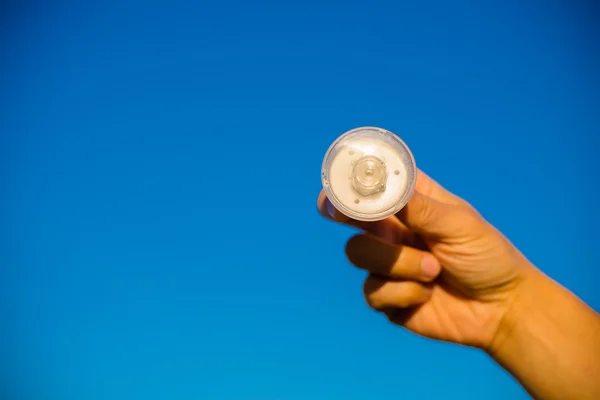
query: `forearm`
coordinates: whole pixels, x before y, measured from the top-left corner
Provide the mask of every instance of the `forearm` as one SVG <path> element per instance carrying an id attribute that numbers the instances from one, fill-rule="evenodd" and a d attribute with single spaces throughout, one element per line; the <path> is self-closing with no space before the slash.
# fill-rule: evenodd
<path id="1" fill-rule="evenodd" d="M 571 293 L 537 270 L 524 283 L 521 291 L 508 312 L 489 351 L 490 355 L 517 379 L 535 399 L 600 399 L 600 316 Z"/>

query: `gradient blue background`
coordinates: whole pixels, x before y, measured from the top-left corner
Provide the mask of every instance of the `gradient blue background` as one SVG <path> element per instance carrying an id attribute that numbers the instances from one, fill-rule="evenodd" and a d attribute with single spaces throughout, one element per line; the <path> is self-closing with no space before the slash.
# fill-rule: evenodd
<path id="1" fill-rule="evenodd" d="M 363 273 L 349 266 L 342 252 L 353 230 L 323 221 L 314 207 L 320 187 L 320 161 L 331 141 L 348 129 L 364 125 L 382 126 L 402 136 L 414 152 L 418 165 L 449 188 L 472 202 L 541 268 L 599 309 L 597 248 L 600 103 L 598 9 L 589 1 L 495 1 L 417 2 L 273 2 L 223 1 L 178 3 L 173 2 L 3 3 L 1 24 L 0 129 L 0 228 L 1 398 L 38 399 L 483 399 L 527 398 L 518 385 L 481 352 L 415 337 L 391 325 L 364 305 L 361 290 Z"/>

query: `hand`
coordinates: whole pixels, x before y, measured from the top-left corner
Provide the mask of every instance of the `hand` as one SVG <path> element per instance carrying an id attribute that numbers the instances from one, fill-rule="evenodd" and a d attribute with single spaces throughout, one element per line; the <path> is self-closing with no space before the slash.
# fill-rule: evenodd
<path id="1" fill-rule="evenodd" d="M 449 192 L 419 170 L 417 177 L 416 192 L 403 210 L 395 216 L 377 222 L 363 222 L 350 219 L 334 209 L 323 192 L 319 196 L 318 207 L 322 215 L 332 220 L 359 228 L 365 232 L 351 238 L 347 243 L 346 254 L 352 265 L 370 272 L 364 284 L 364 294 L 367 302 L 373 309 L 383 312 L 391 321 L 425 337 L 487 349 L 491 345 L 504 317 L 518 293 L 521 284 L 534 268 L 511 243 L 464 200 Z"/>

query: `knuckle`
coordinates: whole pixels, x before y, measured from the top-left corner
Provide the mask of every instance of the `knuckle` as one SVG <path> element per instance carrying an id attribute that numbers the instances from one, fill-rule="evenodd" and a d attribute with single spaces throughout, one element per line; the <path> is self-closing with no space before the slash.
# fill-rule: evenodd
<path id="1" fill-rule="evenodd" d="M 410 247 L 402 246 L 398 255 L 392 267 L 392 274 L 397 277 L 416 278 L 420 276 L 421 270 L 421 265 L 424 255 L 419 251 Z"/>
<path id="2" fill-rule="evenodd" d="M 374 310 L 379 311 L 385 308 L 385 302 L 380 299 L 379 296 L 373 295 L 372 295 L 365 297 L 367 305 Z"/>
<path id="3" fill-rule="evenodd" d="M 424 289 L 420 284 L 413 282 L 391 282 L 386 285 L 382 285 L 367 279 L 364 286 L 364 294 L 367 305 L 371 308 L 377 311 L 387 310 L 391 307 L 396 308 L 407 308 L 418 303 L 422 300 L 424 293 Z"/>
<path id="4" fill-rule="evenodd" d="M 418 215 L 420 220 L 428 220 L 431 216 L 432 211 L 432 207 L 431 203 L 428 198 L 424 196 L 420 196 L 418 201 L 416 202 L 415 206 L 415 214 Z"/>
<path id="5" fill-rule="evenodd" d="M 394 305 L 401 308 L 406 308 L 418 303 L 422 297 L 423 291 L 421 285 L 411 282 L 404 282 L 401 288 L 400 287 L 394 300 Z"/>
<path id="6" fill-rule="evenodd" d="M 461 210 L 456 216 L 460 223 L 456 223 L 455 225 L 457 229 L 456 233 L 460 236 L 460 234 L 464 235 L 468 235 L 475 231 L 479 230 L 485 226 L 485 221 L 481 215 L 473 208 L 466 208 Z"/>
<path id="7" fill-rule="evenodd" d="M 409 306 L 418 302 L 421 298 L 423 294 L 423 289 L 421 285 L 414 283 L 412 283 L 406 287 L 406 292 L 403 297 L 403 301 L 405 302 L 405 306 Z"/>
<path id="8" fill-rule="evenodd" d="M 363 287 L 363 294 L 366 302 L 369 307 L 375 310 L 380 310 L 386 307 L 386 293 L 381 289 L 385 286 L 385 282 L 371 277 L 370 277 L 365 280 Z"/>
<path id="9" fill-rule="evenodd" d="M 480 224 L 483 220 L 481 215 L 473 206 L 469 206 L 469 207 L 464 208 L 463 215 L 464 220 L 468 223 L 471 224 Z"/>
<path id="10" fill-rule="evenodd" d="M 363 241 L 362 236 L 364 236 L 363 234 L 359 234 L 352 237 L 347 241 L 345 248 L 345 252 L 346 256 L 350 262 L 356 261 L 356 257 L 358 253 L 362 250 L 363 244 L 362 246 Z"/>
<path id="11" fill-rule="evenodd" d="M 351 264 L 359 268 L 379 273 L 389 270 L 396 259 L 396 255 L 394 251 L 390 251 L 391 248 L 383 244 L 376 238 L 368 234 L 360 234 L 351 238 L 346 244 L 345 253 L 348 260 Z"/>

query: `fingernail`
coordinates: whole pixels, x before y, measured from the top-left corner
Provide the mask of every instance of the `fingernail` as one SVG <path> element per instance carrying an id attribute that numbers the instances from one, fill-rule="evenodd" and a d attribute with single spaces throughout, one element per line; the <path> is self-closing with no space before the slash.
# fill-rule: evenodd
<path id="1" fill-rule="evenodd" d="M 335 208 L 332 203 L 328 200 L 327 199 L 326 205 L 326 209 L 329 216 L 335 221 L 339 222 L 343 221 L 347 219 L 347 217 Z"/>
<path id="2" fill-rule="evenodd" d="M 422 258 L 421 267 L 422 273 L 424 277 L 432 279 L 436 277 L 439 273 L 441 269 L 441 266 L 438 260 L 433 255 L 427 254 Z"/>

